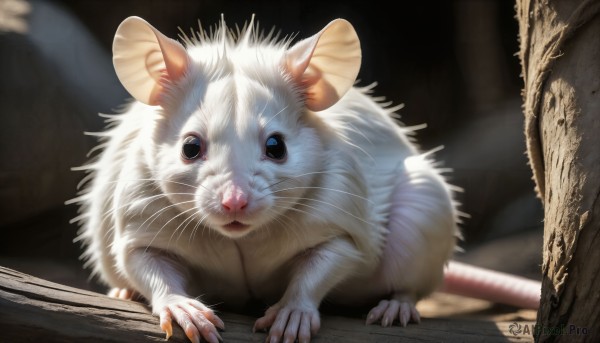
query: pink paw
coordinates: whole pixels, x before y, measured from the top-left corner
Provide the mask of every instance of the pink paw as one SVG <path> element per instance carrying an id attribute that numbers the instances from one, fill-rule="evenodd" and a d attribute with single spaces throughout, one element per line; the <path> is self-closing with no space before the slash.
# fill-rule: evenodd
<path id="1" fill-rule="evenodd" d="M 297 339 L 299 343 L 305 343 L 310 342 L 311 336 L 315 336 L 320 327 L 320 316 L 317 308 L 313 306 L 296 306 L 290 305 L 284 306 L 277 304 L 272 306 L 266 311 L 264 316 L 256 320 L 254 327 L 254 331 L 259 330 L 265 330 L 270 327 L 266 342 L 271 343 L 277 343 L 281 342 L 288 343 L 294 343 Z"/>
<path id="2" fill-rule="evenodd" d="M 409 322 L 420 323 L 420 315 L 415 306 L 414 302 L 404 297 L 396 297 L 390 300 L 381 300 L 377 306 L 370 311 L 367 317 L 366 324 L 369 325 L 381 320 L 381 327 L 389 327 L 397 320 L 402 327 L 405 327 Z"/>
<path id="3" fill-rule="evenodd" d="M 179 324 L 192 343 L 200 343 L 200 336 L 206 341 L 210 343 L 219 343 L 222 339 L 217 330 L 217 328 L 224 330 L 224 323 L 213 311 L 198 301 L 187 297 L 174 295 L 161 300 L 158 305 L 153 308 L 154 312 L 158 314 L 160 318 L 160 327 L 166 334 L 166 340 L 172 335 L 172 320 Z"/>
<path id="4" fill-rule="evenodd" d="M 107 295 L 110 297 L 126 300 L 132 300 L 136 301 L 141 300 L 141 296 L 138 292 L 125 288 L 117 288 L 115 287 L 110 290 Z"/>

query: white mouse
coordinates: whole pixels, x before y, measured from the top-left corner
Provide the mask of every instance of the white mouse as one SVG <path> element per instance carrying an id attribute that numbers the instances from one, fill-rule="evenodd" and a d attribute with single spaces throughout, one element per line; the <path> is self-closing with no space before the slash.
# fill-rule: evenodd
<path id="1" fill-rule="evenodd" d="M 361 63 L 360 42 L 350 22 L 335 19 L 315 35 L 294 44 L 256 33 L 251 22 L 237 35 L 232 34 L 223 21 L 212 38 L 203 33 L 186 40 L 186 47 L 165 36 L 141 18 L 129 17 L 118 27 L 113 46 L 113 62 L 120 81 L 135 99 L 121 115 L 109 116 L 110 129 L 100 135 L 102 152 L 88 167 L 87 188 L 74 202 L 81 202 L 81 235 L 87 264 L 102 281 L 113 288 L 113 295 L 129 298 L 139 294 L 149 301 L 168 338 L 172 332 L 172 320 L 179 324 L 191 341 L 219 342 L 224 324 L 207 304 L 218 301 L 230 306 L 242 306 L 251 299 L 260 299 L 272 304 L 255 324 L 255 329 L 268 329 L 268 342 L 308 342 L 320 327 L 319 306 L 325 298 L 333 303 L 373 306 L 366 323 L 380 322 L 384 326 L 420 321 L 415 302 L 439 288 L 459 234 L 452 190 L 436 168 L 430 154 L 421 154 L 411 141 L 411 130 L 397 125 L 390 115 L 393 109 L 386 109 L 369 95 L 370 88 L 353 88 Z"/>

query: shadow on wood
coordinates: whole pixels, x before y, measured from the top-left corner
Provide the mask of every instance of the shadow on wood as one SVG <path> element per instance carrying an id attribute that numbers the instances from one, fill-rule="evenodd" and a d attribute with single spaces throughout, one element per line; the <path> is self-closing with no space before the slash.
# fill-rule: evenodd
<path id="1" fill-rule="evenodd" d="M 158 326 L 158 318 L 152 316 L 148 307 L 140 303 L 110 298 L 104 295 L 50 282 L 0 266 L 0 330 L 3 342 L 41 341 L 46 342 L 71 342 L 75 341 L 98 342 L 165 342 L 165 336 Z M 506 321 L 498 321 L 476 318 L 425 318 L 420 325 L 411 325 L 405 328 L 398 327 L 384 328 L 377 325 L 366 326 L 363 319 L 329 315 L 325 314 L 322 319 L 322 328 L 313 342 L 409 342 L 459 342 L 485 342 L 530 341 L 531 335 L 509 333 L 509 327 L 515 323 L 510 319 Z M 255 317 L 229 313 L 220 313 L 221 318 L 226 322 L 226 331 L 221 334 L 226 342 L 263 342 L 266 337 L 264 333 L 251 333 Z M 182 330 L 174 324 L 174 334 L 168 342 L 187 342 Z M 532 327 L 533 321 L 518 321 L 519 325 Z"/>

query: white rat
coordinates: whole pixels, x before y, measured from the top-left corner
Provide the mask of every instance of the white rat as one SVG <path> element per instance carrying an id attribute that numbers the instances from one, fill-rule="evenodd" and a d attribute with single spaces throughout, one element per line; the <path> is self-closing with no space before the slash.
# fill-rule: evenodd
<path id="1" fill-rule="evenodd" d="M 426 154 L 420 154 L 408 137 L 411 131 L 395 124 L 388 111 L 367 94 L 368 89 L 353 88 L 361 62 L 360 42 L 353 28 L 346 20 L 336 19 L 315 35 L 295 44 L 256 34 L 251 23 L 237 35 L 231 34 L 223 21 L 213 38 L 203 34 L 186 40 L 187 48 L 160 33 L 141 18 L 129 17 L 118 28 L 113 45 L 114 65 L 119 79 L 135 100 L 123 114 L 110 117 L 111 129 L 101 135 L 103 153 L 87 168 L 89 186 L 76 201 L 82 204 L 80 239 L 87 248 L 84 257 L 100 279 L 114 288 L 112 294 L 127 298 L 139 293 L 150 302 L 168 339 L 175 319 L 192 342 L 218 342 L 224 324 L 206 304 L 210 300 L 241 306 L 251 299 L 260 299 L 273 304 L 255 324 L 255 329 L 269 329 L 267 342 L 308 342 L 320 327 L 319 306 L 323 299 L 347 305 L 373 305 L 366 323 L 380 322 L 384 326 L 420 321 L 415 303 L 441 285 L 445 266 L 454 251 L 457 237 L 457 213 L 450 188 Z"/>

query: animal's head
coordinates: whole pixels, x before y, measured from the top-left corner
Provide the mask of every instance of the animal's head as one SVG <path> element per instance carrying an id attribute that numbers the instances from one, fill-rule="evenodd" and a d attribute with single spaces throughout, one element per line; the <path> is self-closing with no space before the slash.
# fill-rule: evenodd
<path id="1" fill-rule="evenodd" d="M 277 42 L 270 36 L 264 37 L 254 32 L 252 23 L 234 38 L 223 21 L 213 38 L 201 33 L 186 41 L 186 47 L 164 35 L 141 18 L 131 16 L 118 27 L 113 46 L 113 61 L 119 79 L 132 96 L 141 102 L 155 107 L 148 119 L 153 131 L 152 172 L 170 201 L 181 209 L 190 220 L 197 220 L 229 237 L 240 237 L 259 227 L 279 218 L 301 200 L 327 161 L 322 156 L 323 139 L 319 135 L 313 111 L 322 111 L 333 105 L 353 86 L 360 66 L 361 56 L 359 40 L 352 26 L 345 20 L 334 20 L 318 33 L 291 46 L 289 41 Z"/>

